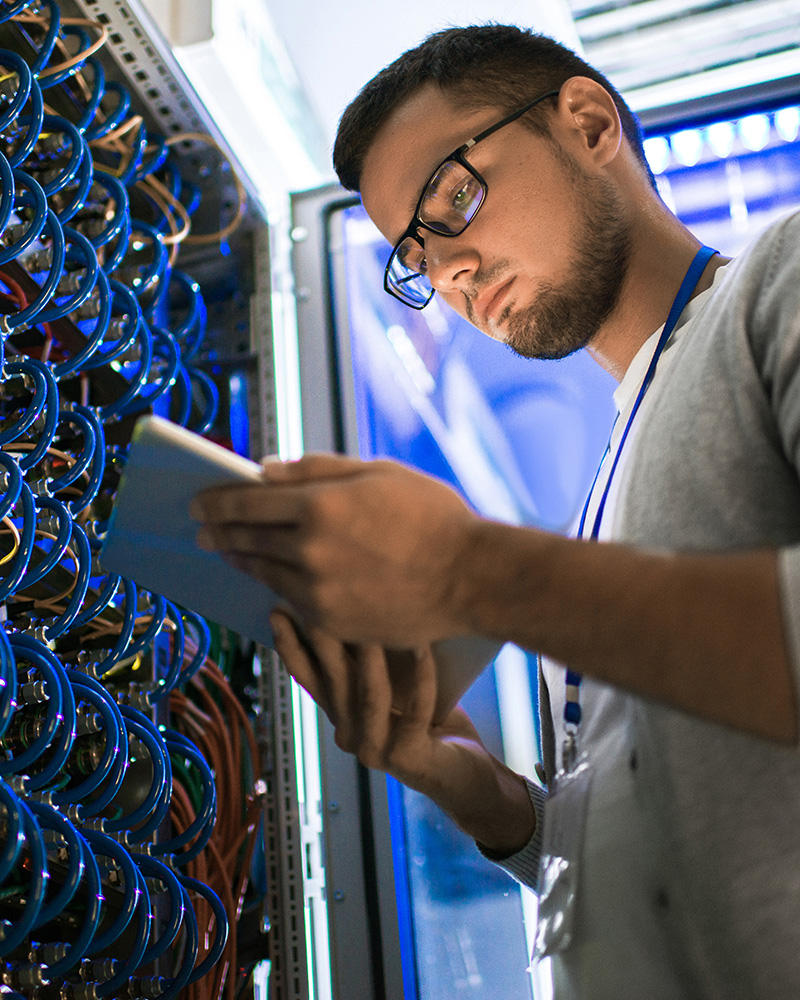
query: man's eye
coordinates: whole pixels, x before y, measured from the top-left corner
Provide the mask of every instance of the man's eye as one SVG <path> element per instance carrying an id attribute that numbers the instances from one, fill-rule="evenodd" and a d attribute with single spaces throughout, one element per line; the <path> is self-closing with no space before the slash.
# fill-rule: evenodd
<path id="1" fill-rule="evenodd" d="M 464 182 L 452 195 L 452 204 L 455 209 L 463 209 L 470 206 L 475 199 L 480 188 L 480 186 L 474 178 L 468 177 Z"/>

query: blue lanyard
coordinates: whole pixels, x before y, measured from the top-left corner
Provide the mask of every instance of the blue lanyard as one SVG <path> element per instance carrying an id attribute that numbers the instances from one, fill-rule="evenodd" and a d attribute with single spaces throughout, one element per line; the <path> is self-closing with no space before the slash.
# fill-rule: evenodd
<path id="1" fill-rule="evenodd" d="M 597 541 L 605 506 L 620 457 L 630 430 L 646 393 L 652 383 L 659 359 L 676 324 L 692 295 L 699 279 L 709 261 L 718 251 L 704 245 L 697 252 L 684 278 L 672 305 L 622 435 L 598 506 L 589 540 Z M 579 698 L 579 691 L 582 678 L 580 674 L 567 670 L 566 678 L 567 696 L 564 712 L 565 723 L 574 730 L 581 722 L 581 708 Z M 578 536 L 583 538 L 589 506 L 602 467 L 610 452 L 610 441 L 588 493 L 579 524 Z"/>

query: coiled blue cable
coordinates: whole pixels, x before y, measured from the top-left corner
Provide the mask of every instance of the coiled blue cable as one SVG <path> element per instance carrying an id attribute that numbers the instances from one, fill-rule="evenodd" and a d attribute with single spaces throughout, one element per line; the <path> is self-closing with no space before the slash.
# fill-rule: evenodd
<path id="1" fill-rule="evenodd" d="M 70 513 L 73 517 L 85 510 L 98 494 L 105 472 L 105 437 L 103 427 L 93 411 L 76 403 L 73 407 L 73 415 L 84 417 L 93 430 L 95 437 L 95 446 L 92 458 L 91 470 L 87 484 L 82 494 L 69 502 Z"/>
<path id="2" fill-rule="evenodd" d="M 137 374 L 131 381 L 127 390 L 114 402 L 100 408 L 98 414 L 104 423 L 121 416 L 128 404 L 136 397 L 147 380 L 149 374 L 152 358 L 152 339 L 149 328 L 146 323 L 142 322 L 137 325 L 137 340 L 141 345 L 141 354 Z"/>
<path id="3" fill-rule="evenodd" d="M 41 89 L 37 80 L 32 78 L 29 98 L 31 106 L 31 110 L 24 137 L 13 153 L 8 156 L 8 161 L 11 167 L 19 167 L 27 158 L 34 148 L 39 137 L 44 114 L 44 103 Z M 24 130 L 21 125 L 19 131 Z"/>
<path id="4" fill-rule="evenodd" d="M 4 133 L 11 123 L 17 118 L 28 99 L 31 90 L 32 76 L 29 66 L 21 56 L 12 50 L 2 49 L 0 53 L 0 64 L 7 67 L 12 67 L 16 72 L 19 78 L 19 84 L 15 93 L 8 106 L 0 115 L 0 133 Z M 0 16 L 0 23 L 4 22 L 7 18 Z"/>
<path id="5" fill-rule="evenodd" d="M 169 981 L 167 988 L 158 996 L 158 1000 L 177 1000 L 182 990 L 188 983 L 194 969 L 198 951 L 199 938 L 196 914 L 186 889 L 181 886 L 184 898 L 184 906 L 185 910 L 183 924 L 186 936 L 186 942 L 182 964 L 175 978 Z"/>
<path id="6" fill-rule="evenodd" d="M 0 800 L 5 808 L 6 822 L 6 836 L 0 848 L 0 886 L 4 883 L 16 863 L 25 840 L 24 837 L 22 817 L 17 796 L 5 782 L 0 781 Z"/>
<path id="7" fill-rule="evenodd" d="M 19 462 L 20 469 L 23 473 L 35 467 L 41 460 L 52 445 L 57 425 L 59 408 L 59 396 L 57 384 L 49 367 L 40 361 L 33 359 L 27 359 L 25 363 L 27 371 L 32 372 L 34 368 L 42 375 L 47 387 L 43 426 L 38 431 L 38 440 L 33 449 L 20 457 Z"/>
<path id="8" fill-rule="evenodd" d="M 45 752 L 54 740 L 59 726 L 64 722 L 63 710 L 65 698 L 69 702 L 72 697 L 71 690 L 66 691 L 69 685 L 62 665 L 48 648 L 37 639 L 19 633 L 8 637 L 17 661 L 21 659 L 28 660 L 44 679 L 48 695 L 46 715 L 42 731 L 32 744 L 13 759 L 0 761 L 0 774 L 5 775 L 26 772 Z"/>
<path id="9" fill-rule="evenodd" d="M 191 429 L 196 433 L 203 434 L 212 426 L 219 410 L 219 392 L 213 380 L 204 372 L 197 368 L 189 367 L 188 370 L 194 385 L 199 386 L 201 393 L 205 398 L 205 404 L 199 420 Z"/>
<path id="10" fill-rule="evenodd" d="M 45 629 L 45 636 L 48 641 L 52 641 L 67 631 L 72 622 L 79 612 L 87 593 L 90 580 L 93 560 L 91 549 L 85 530 L 73 518 L 72 523 L 72 541 L 77 549 L 76 562 L 76 582 L 64 611 L 49 623 Z"/>
<path id="11" fill-rule="evenodd" d="M 112 294 L 112 314 L 114 303 L 119 304 L 122 312 L 125 317 L 122 334 L 115 343 L 100 345 L 89 360 L 83 365 L 84 370 L 102 366 L 116 360 L 134 344 L 138 333 L 138 326 L 142 319 L 142 313 L 138 301 L 129 288 L 115 279 L 109 279 L 109 284 Z"/>
<path id="12" fill-rule="evenodd" d="M 76 938 L 68 947 L 67 953 L 61 958 L 48 966 L 48 974 L 51 980 L 64 975 L 84 958 L 88 951 L 99 926 L 103 899 L 99 868 L 92 850 L 84 837 L 78 832 L 84 866 L 84 872 L 87 885 L 87 905 L 83 917 L 83 924 Z"/>
<path id="13" fill-rule="evenodd" d="M 202 666 L 209 654 L 211 642 L 211 634 L 208 624 L 204 618 L 189 610 L 184 610 L 183 615 L 186 624 L 196 630 L 196 635 L 198 648 L 188 665 L 182 671 L 177 682 L 177 687 L 182 687 L 192 679 Z"/>
<path id="14" fill-rule="evenodd" d="M 79 261 L 83 266 L 84 276 L 78 288 L 61 303 L 40 310 L 35 317 L 38 324 L 47 323 L 64 317 L 76 310 L 89 298 L 97 283 L 99 268 L 95 251 L 88 239 L 76 230 L 68 226 L 61 227 L 66 246 L 65 261 Z M 110 297 L 110 291 L 105 292 Z"/>
<path id="15" fill-rule="evenodd" d="M 62 226 L 71 220 L 84 205 L 91 189 L 94 177 L 94 166 L 91 156 L 87 150 L 86 154 L 82 159 L 74 183 L 74 191 L 70 200 L 56 211 L 56 216 Z"/>
<path id="16" fill-rule="evenodd" d="M 36 522 L 36 510 L 32 492 L 24 480 L 20 486 L 20 497 L 22 508 L 22 527 L 18 549 L 7 570 L 6 574 L 0 582 L 0 603 L 5 602 L 9 596 L 15 592 L 26 572 L 34 546 Z"/>
<path id="17" fill-rule="evenodd" d="M 99 312 L 94 321 L 92 332 L 87 337 L 86 342 L 80 350 L 70 358 L 53 366 L 53 373 L 57 379 L 61 379 L 70 374 L 89 367 L 91 359 L 102 343 L 108 328 L 111 316 L 111 307 L 112 297 L 108 279 L 103 269 L 98 269 L 96 273 L 96 286 L 99 302 Z"/>
<path id="18" fill-rule="evenodd" d="M 113 110 L 109 112 L 104 120 L 87 127 L 84 133 L 85 137 L 88 141 L 93 141 L 102 137 L 122 123 L 130 110 L 131 98 L 129 92 L 120 84 L 114 81 L 110 81 L 105 85 L 103 97 L 112 94 L 117 94 L 117 103 Z"/>
<path id="19" fill-rule="evenodd" d="M 72 484 L 88 470 L 95 459 L 99 445 L 103 455 L 103 465 L 104 463 L 105 444 L 102 426 L 89 408 L 76 404 L 69 410 L 61 410 L 58 415 L 59 428 L 57 428 L 56 439 L 61 438 L 60 425 L 71 424 L 78 428 L 83 438 L 81 450 L 74 463 L 66 472 L 50 479 L 49 486 L 51 492 L 56 493 Z"/>
<path id="20" fill-rule="evenodd" d="M 94 178 L 95 184 L 105 188 L 108 193 L 109 199 L 113 198 L 115 207 L 110 219 L 100 232 L 88 238 L 96 250 L 118 237 L 125 227 L 125 221 L 130 215 L 130 207 L 128 201 L 128 193 L 120 180 L 107 172 L 100 167 L 95 170 Z M 109 270 L 108 265 L 105 270 Z"/>
<path id="21" fill-rule="evenodd" d="M 146 630 L 138 637 L 126 652 L 126 656 L 133 656 L 150 646 L 163 624 L 167 609 L 165 597 L 159 595 L 151 594 L 152 604 L 152 619 Z"/>
<path id="22" fill-rule="evenodd" d="M 152 836 L 157 832 L 168 815 L 171 802 L 172 790 L 172 769 L 170 757 L 160 733 L 159 738 L 165 750 L 163 760 L 165 771 L 165 777 L 158 801 L 153 809 L 151 816 L 133 833 L 128 835 L 131 843 L 142 843 Z"/>
<path id="23" fill-rule="evenodd" d="M 5 23 L 5 22 L 21 13 L 29 7 L 30 7 L 34 0 L 17 0 L 17 2 L 12 4 L 3 10 L 0 14 L 0 24 Z"/>
<path id="24" fill-rule="evenodd" d="M 169 751 L 189 760 L 199 772 L 203 788 L 203 795 L 200 808 L 195 818 L 183 832 L 153 847 L 153 853 L 157 855 L 172 854 L 174 863 L 178 865 L 186 864 L 195 857 L 204 849 L 210 838 L 216 816 L 216 788 L 209 766 L 195 745 L 186 736 L 171 730 L 166 730 L 164 736 Z M 197 841 L 191 848 L 175 853 L 186 846 L 197 836 Z"/>
<path id="25" fill-rule="evenodd" d="M 29 785 L 32 790 L 37 791 L 51 785 L 61 773 L 70 755 L 75 738 L 76 710 L 73 689 L 67 681 L 62 687 L 62 708 L 59 718 L 59 725 L 56 736 L 47 748 L 46 763 L 37 771 L 29 770 Z"/>
<path id="26" fill-rule="evenodd" d="M 109 173 L 100 166 L 95 169 L 94 183 L 106 189 L 109 197 L 106 201 L 113 199 L 115 206 L 114 210 L 103 229 L 97 234 L 89 237 L 91 243 L 97 249 L 107 244 L 123 232 L 126 220 L 130 215 L 128 192 L 120 180 Z M 105 270 L 109 270 L 107 264 Z"/>
<path id="27" fill-rule="evenodd" d="M 110 275 L 119 267 L 128 251 L 132 232 L 132 225 L 129 212 L 125 212 L 123 227 L 119 234 L 115 239 L 113 248 L 106 251 L 106 258 L 103 267 L 106 273 Z"/>
<path id="28" fill-rule="evenodd" d="M 57 40 L 61 25 L 60 9 L 54 0 L 43 0 L 43 5 L 49 9 L 50 17 L 47 31 L 44 40 L 38 44 L 38 53 L 31 67 L 32 74 L 37 77 L 46 67 L 52 55 Z"/>
<path id="29" fill-rule="evenodd" d="M 188 370 L 181 365 L 174 388 L 178 393 L 170 393 L 170 405 L 177 394 L 177 410 L 172 416 L 173 421 L 185 427 L 188 423 L 191 415 L 192 393 L 192 383 Z M 163 412 L 165 416 L 169 414 L 169 407 L 166 407 Z"/>
<path id="30" fill-rule="evenodd" d="M 58 529 L 57 534 L 46 557 L 35 567 L 29 567 L 18 588 L 23 590 L 35 584 L 45 577 L 62 559 L 70 542 L 72 531 L 72 523 L 71 518 L 64 504 L 60 501 L 51 497 L 40 496 L 36 498 L 36 505 L 40 511 L 48 510 L 54 513 L 58 520 Z"/>
<path id="31" fill-rule="evenodd" d="M 142 250 L 146 244 L 151 250 L 153 259 L 148 266 L 140 268 L 142 275 L 133 281 L 133 290 L 138 299 L 144 293 L 150 290 L 157 278 L 159 284 L 163 287 L 168 263 L 168 254 L 162 236 L 155 227 L 138 219 L 132 221 L 131 227 L 132 237 L 140 234 L 145 238 L 141 240 Z M 130 266 L 140 267 L 132 261 Z"/>
<path id="32" fill-rule="evenodd" d="M 121 967 L 113 977 L 97 987 L 97 993 L 99 997 L 110 997 L 125 986 L 129 977 L 139 968 L 146 950 L 153 919 L 148 889 L 143 875 L 138 867 L 134 866 L 137 878 L 138 886 L 137 908 L 139 919 L 136 936 L 132 945 Z"/>
<path id="33" fill-rule="evenodd" d="M 127 927 L 134 915 L 140 896 L 138 891 L 140 875 L 128 851 L 120 844 L 112 838 L 95 830 L 84 829 L 82 833 L 96 857 L 105 857 L 114 861 L 122 869 L 124 885 L 123 896 L 118 913 L 115 918 L 105 930 L 95 936 L 91 943 L 89 954 L 104 953 L 119 937 Z"/>
<path id="34" fill-rule="evenodd" d="M 137 134 L 132 144 L 134 149 L 133 155 L 124 170 L 119 174 L 119 179 L 126 187 L 133 183 L 143 161 L 148 141 L 146 128 L 142 120 L 137 127 Z"/>
<path id="35" fill-rule="evenodd" d="M 74 690 L 76 699 L 86 701 L 95 707 L 103 720 L 105 731 L 105 744 L 103 753 L 96 769 L 82 782 L 75 787 L 51 793 L 55 805 L 67 805 L 74 802 L 81 802 L 92 794 L 108 780 L 111 788 L 106 788 L 104 795 L 81 809 L 82 815 L 94 815 L 101 811 L 113 800 L 122 784 L 127 764 L 127 747 L 126 728 L 119 708 L 109 693 L 94 678 L 68 668 L 66 675 Z"/>
<path id="36" fill-rule="evenodd" d="M 120 415 L 128 415 L 152 405 L 174 385 L 180 364 L 180 357 L 177 345 L 171 335 L 158 327 L 152 326 L 151 330 L 153 341 L 153 351 L 154 359 L 165 361 L 165 368 L 158 376 L 157 380 L 142 386 L 140 391 L 121 411 Z"/>
<path id="37" fill-rule="evenodd" d="M 17 686 L 17 671 L 15 657 L 7 635 L 4 629 L 0 626 L 0 739 L 4 736 L 16 708 Z"/>
<path id="38" fill-rule="evenodd" d="M 160 861 L 142 854 L 132 854 L 134 861 L 145 876 L 161 881 L 169 895 L 170 906 L 165 928 L 157 940 L 149 944 L 142 958 L 142 965 L 146 966 L 157 959 L 171 946 L 178 934 L 185 915 L 184 893 L 175 873 Z"/>
<path id="39" fill-rule="evenodd" d="M 0 466 L 5 472 L 7 483 L 4 496 L 0 502 L 0 518 L 6 517 L 19 500 L 21 494 L 23 482 L 22 473 L 16 460 L 10 455 L 0 450 Z"/>
<path id="40" fill-rule="evenodd" d="M 47 401 L 48 389 L 48 383 L 45 366 L 40 362 L 33 359 L 24 359 L 20 361 L 7 362 L 3 370 L 3 375 L 8 378 L 19 376 L 26 376 L 33 382 L 32 397 L 21 418 L 0 431 L 0 448 L 14 441 L 30 429 L 41 414 Z"/>
<path id="41" fill-rule="evenodd" d="M 30 886 L 25 895 L 25 905 L 18 919 L 13 924 L 8 925 L 0 944 L 0 956 L 5 956 L 13 952 L 27 938 L 37 919 L 43 905 L 49 876 L 43 836 L 37 820 L 25 802 L 18 798 L 16 804 L 21 815 L 30 862 Z"/>
<path id="42" fill-rule="evenodd" d="M 143 801 L 129 813 L 118 818 L 106 821 L 105 827 L 109 834 L 127 829 L 130 830 L 129 839 L 133 844 L 145 839 L 134 829 L 152 815 L 163 795 L 164 786 L 167 780 L 167 749 L 161 736 L 156 728 L 144 714 L 128 706 L 121 706 L 120 710 L 124 718 L 128 733 L 134 735 L 146 748 L 150 757 L 153 771 L 153 776 L 149 790 Z M 158 824 L 166 817 L 167 809 L 162 809 Z"/>
<path id="43" fill-rule="evenodd" d="M 166 615 L 175 624 L 175 632 L 171 634 L 172 651 L 166 677 L 157 676 L 158 688 L 151 696 L 152 704 L 158 703 L 172 691 L 176 685 L 179 677 L 184 657 L 185 641 L 185 634 L 183 618 L 179 609 L 170 602 L 166 602 Z"/>
<path id="44" fill-rule="evenodd" d="M 109 606 L 114 599 L 122 578 L 117 574 L 108 574 L 97 598 L 89 607 L 81 611 L 72 624 L 73 629 L 80 629 Z"/>
<path id="45" fill-rule="evenodd" d="M 50 233 L 52 246 L 52 265 L 37 297 L 23 309 L 5 317 L 5 325 L 12 330 L 33 325 L 38 321 L 38 316 L 55 292 L 63 271 L 65 259 L 65 244 L 63 231 L 54 213 L 49 208 L 46 213 L 44 228 Z M 29 200 L 27 193 L 23 193 L 20 200 L 24 203 Z"/>
<path id="46" fill-rule="evenodd" d="M 81 60 L 73 65 L 63 69 L 57 73 L 50 74 L 40 80 L 40 84 L 43 90 L 51 88 L 60 84 L 78 72 L 82 70 L 85 60 Z M 78 52 L 86 51 L 91 46 L 91 38 L 82 26 L 65 24 L 61 30 L 62 38 L 71 36 L 78 38 Z"/>
<path id="47" fill-rule="evenodd" d="M 28 174 L 16 167 L 13 171 L 15 198 L 15 208 L 18 202 L 21 207 L 32 208 L 34 212 L 34 217 L 28 224 L 21 238 L 14 243 L 7 247 L 0 249 L 0 266 L 6 264 L 15 259 L 31 247 L 40 237 L 46 223 L 48 207 L 45 194 L 38 182 Z M 20 185 L 24 190 L 20 191 Z"/>
<path id="48" fill-rule="evenodd" d="M 154 146 L 154 151 L 149 158 L 143 160 L 136 172 L 134 180 L 138 181 L 162 168 L 169 154 L 170 150 L 163 136 L 148 135 L 148 145 Z"/>
<path id="49" fill-rule="evenodd" d="M 195 967 L 188 981 L 189 985 L 207 974 L 221 958 L 228 938 L 229 930 L 228 916 L 222 902 L 217 894 L 208 885 L 179 872 L 178 878 L 184 888 L 194 891 L 209 903 L 214 913 L 215 919 L 215 939 L 208 953 L 202 962 Z"/>
<path id="50" fill-rule="evenodd" d="M 134 631 L 137 612 L 137 604 L 138 598 L 136 585 L 132 581 L 121 578 L 123 586 L 124 616 L 122 626 L 115 644 L 102 661 L 103 672 L 107 673 L 112 667 L 127 655 L 127 649 Z"/>
<path id="51" fill-rule="evenodd" d="M 49 198 L 59 192 L 74 181 L 83 160 L 89 153 L 84 140 L 77 128 L 71 122 L 59 115 L 46 114 L 43 119 L 42 126 L 42 133 L 61 134 L 69 138 L 69 153 L 66 164 L 53 176 L 40 183 L 45 194 Z M 19 125 L 27 125 L 25 118 L 19 120 Z"/>
<path id="52" fill-rule="evenodd" d="M 86 61 L 84 65 L 84 78 L 86 78 L 86 68 L 92 69 L 92 85 L 91 94 L 86 102 L 81 115 L 76 124 L 81 134 L 85 133 L 94 119 L 105 91 L 105 74 L 101 63 L 92 55 Z"/>
<path id="53" fill-rule="evenodd" d="M 15 185 L 12 167 L 4 154 L 0 151 L 0 233 L 4 232 L 10 220 L 15 200 Z"/>
<path id="54" fill-rule="evenodd" d="M 57 810 L 43 803 L 29 800 L 28 806 L 38 820 L 40 828 L 53 830 L 61 834 L 67 842 L 69 862 L 66 874 L 59 889 L 50 901 L 45 900 L 33 928 L 41 926 L 58 916 L 69 904 L 75 896 L 84 872 L 83 854 L 77 831 L 71 822 Z"/>

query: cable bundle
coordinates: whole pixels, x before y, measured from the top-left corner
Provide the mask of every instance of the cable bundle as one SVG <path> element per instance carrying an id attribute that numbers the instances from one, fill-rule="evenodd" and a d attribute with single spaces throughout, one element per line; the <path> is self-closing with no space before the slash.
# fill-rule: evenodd
<path id="1" fill-rule="evenodd" d="M 220 405 L 215 384 L 197 365 L 207 322 L 201 288 L 175 265 L 182 245 L 223 240 L 242 217 L 242 195 L 233 219 L 214 234 L 191 232 L 201 192 L 183 181 L 174 148 L 177 141 L 207 141 L 201 136 L 150 136 L 124 85 L 106 80 L 99 54 L 108 32 L 100 22 L 63 16 L 55 0 L 0 0 L 0 690 L 0 995 L 65 1000 L 111 997 L 197 1000 L 236 993 L 242 984 L 236 965 L 236 918 L 243 904 L 257 835 L 257 749 L 247 717 L 220 670 L 208 659 L 210 635 L 203 619 L 100 568 L 97 557 L 125 459 L 132 417 L 151 409 L 201 433 L 213 426 Z"/>

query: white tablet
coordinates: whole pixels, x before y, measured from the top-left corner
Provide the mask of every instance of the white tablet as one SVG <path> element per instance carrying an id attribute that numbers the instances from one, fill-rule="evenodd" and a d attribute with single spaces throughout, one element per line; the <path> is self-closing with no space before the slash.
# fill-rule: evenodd
<path id="1" fill-rule="evenodd" d="M 261 480 L 260 466 L 160 417 L 146 416 L 138 420 L 100 559 L 102 567 L 142 586 L 264 645 L 273 645 L 268 615 L 282 600 L 267 586 L 228 564 L 220 555 L 200 549 L 195 542 L 198 525 L 189 515 L 190 500 L 205 489 L 231 482 Z M 434 643 L 438 682 L 437 721 L 445 716 L 480 673 L 498 653 L 503 643 L 479 637 L 459 637 Z M 404 694 L 404 675 L 410 662 L 405 654 L 397 653 L 391 654 L 391 672 L 401 701 Z"/>

